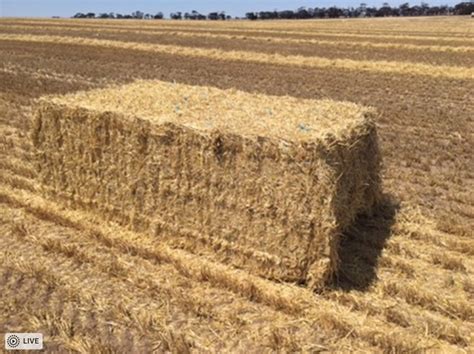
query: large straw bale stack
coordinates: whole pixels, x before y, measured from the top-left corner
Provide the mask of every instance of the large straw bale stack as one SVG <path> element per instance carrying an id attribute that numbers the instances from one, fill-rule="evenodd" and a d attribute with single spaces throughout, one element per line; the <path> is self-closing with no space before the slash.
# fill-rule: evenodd
<path id="1" fill-rule="evenodd" d="M 358 213 L 370 213 L 379 198 L 379 155 L 375 125 L 371 118 L 373 111 L 355 104 L 325 100 L 320 101 L 252 94 L 231 90 L 191 86 L 155 81 L 139 81 L 129 85 L 42 99 L 38 110 L 32 138 L 38 151 L 38 167 L 45 189 L 57 196 L 89 208 L 95 208 L 103 215 L 140 230 L 153 231 L 159 240 L 175 247 L 181 247 L 269 278 L 287 281 L 306 282 L 312 286 L 319 286 L 333 274 L 338 264 L 337 249 L 341 232 L 350 225 Z"/>

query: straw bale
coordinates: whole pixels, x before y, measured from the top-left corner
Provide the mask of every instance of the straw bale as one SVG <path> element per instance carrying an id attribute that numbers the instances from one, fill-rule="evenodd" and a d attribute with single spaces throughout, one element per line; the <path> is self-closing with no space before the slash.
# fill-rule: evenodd
<path id="1" fill-rule="evenodd" d="M 325 100 L 305 100 L 288 97 L 275 97 L 207 87 L 200 87 L 154 81 L 138 81 L 128 85 L 41 99 L 32 133 L 37 152 L 37 166 L 41 180 L 47 190 L 82 206 L 100 211 L 103 215 L 137 229 L 154 232 L 158 240 L 250 271 L 261 276 L 286 281 L 305 282 L 314 287 L 322 285 L 336 271 L 338 264 L 337 250 L 341 232 L 350 225 L 358 214 L 371 212 L 380 195 L 380 159 L 373 110 L 350 103 Z"/>

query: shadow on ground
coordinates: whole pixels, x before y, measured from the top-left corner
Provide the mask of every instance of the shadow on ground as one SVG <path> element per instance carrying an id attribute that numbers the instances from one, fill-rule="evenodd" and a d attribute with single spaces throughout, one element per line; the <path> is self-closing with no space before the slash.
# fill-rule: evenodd
<path id="1" fill-rule="evenodd" d="M 396 215 L 399 209 L 399 203 L 394 200 L 391 196 L 385 196 L 382 202 L 372 216 L 360 216 L 349 230 L 344 234 L 341 242 L 339 254 L 340 258 L 340 268 L 333 282 L 329 284 L 329 288 L 348 291 L 353 290 L 366 291 L 377 279 L 377 271 L 378 261 L 387 242 L 391 235 L 391 230 L 394 223 Z"/>

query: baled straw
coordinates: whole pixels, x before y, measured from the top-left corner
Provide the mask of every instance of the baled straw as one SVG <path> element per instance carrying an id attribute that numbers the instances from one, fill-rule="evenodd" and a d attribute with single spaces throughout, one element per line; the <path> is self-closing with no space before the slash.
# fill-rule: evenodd
<path id="1" fill-rule="evenodd" d="M 34 127 L 33 139 L 38 151 L 38 168 L 43 183 L 58 196 L 64 197 L 88 208 L 93 208 L 114 219 L 140 230 L 153 231 L 158 240 L 236 266 L 265 277 L 287 281 L 305 282 L 314 287 L 322 285 L 337 270 L 339 235 L 359 213 L 369 213 L 379 198 L 379 154 L 372 110 L 351 103 L 266 96 L 236 91 L 152 81 L 139 81 L 129 85 L 42 99 Z"/>

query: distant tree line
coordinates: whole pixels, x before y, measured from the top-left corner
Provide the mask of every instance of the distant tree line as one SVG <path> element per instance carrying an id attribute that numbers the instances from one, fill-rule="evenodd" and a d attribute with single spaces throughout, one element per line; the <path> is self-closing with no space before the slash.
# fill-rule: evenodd
<path id="1" fill-rule="evenodd" d="M 144 13 L 140 11 L 136 11 L 131 14 L 110 13 L 104 13 L 96 14 L 91 12 L 85 13 L 76 13 L 72 18 L 83 18 L 112 19 L 146 19 L 144 20 L 155 19 L 160 20 L 164 18 L 164 14 L 161 12 L 155 13 L 157 14 Z M 212 12 L 206 15 L 202 14 L 195 10 L 192 11 L 183 13 L 181 12 L 174 12 L 170 14 L 170 18 L 174 20 L 180 20 L 184 19 L 189 20 L 229 20 L 233 18 L 223 12 Z"/>
<path id="2" fill-rule="evenodd" d="M 397 7 L 392 7 L 386 2 L 380 7 L 369 7 L 366 3 L 361 3 L 359 7 L 342 8 L 333 6 L 328 8 L 311 8 L 301 7 L 296 10 L 270 11 L 250 12 L 246 13 L 245 18 L 249 20 L 295 19 L 341 18 L 372 17 L 423 16 L 454 15 L 468 15 L 474 13 L 474 2 L 462 2 L 454 6 L 443 5 L 439 6 L 432 6 L 422 1 L 420 5 L 409 6 L 409 3 L 404 3 Z M 160 12 L 153 14 L 136 11 L 131 14 L 109 13 L 104 13 L 96 14 L 91 12 L 85 13 L 76 13 L 73 18 L 126 19 L 131 19 L 160 20 L 164 18 L 164 14 Z M 233 18 L 224 12 L 212 12 L 206 15 L 202 14 L 195 10 L 188 12 L 174 12 L 170 14 L 170 18 L 174 20 L 229 20 Z"/>
<path id="3" fill-rule="evenodd" d="M 136 11 L 131 14 L 123 14 L 111 12 L 109 13 L 104 13 L 96 14 L 92 12 L 84 13 L 79 12 L 74 15 L 73 18 L 79 18 L 83 19 L 87 18 L 108 19 L 163 19 L 165 15 L 161 12 L 155 13 L 157 14 L 144 13 L 140 11 Z"/>
<path id="4" fill-rule="evenodd" d="M 451 7 L 447 5 L 437 6 L 432 6 L 422 1 L 420 5 L 410 6 L 408 2 L 396 7 L 392 7 L 386 2 L 380 7 L 369 7 L 366 3 L 361 3 L 359 7 L 342 8 L 333 6 L 328 8 L 311 8 L 301 7 L 296 10 L 250 12 L 246 13 L 246 18 L 250 20 L 292 19 L 339 18 L 371 17 L 424 16 L 451 15 L 467 15 L 474 12 L 474 2 L 463 2 Z"/>

